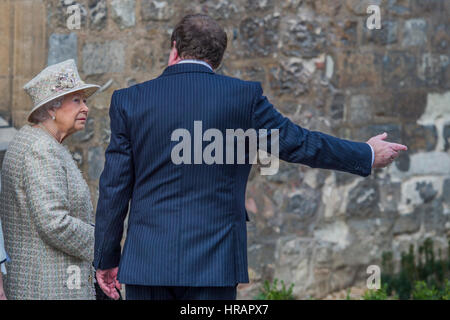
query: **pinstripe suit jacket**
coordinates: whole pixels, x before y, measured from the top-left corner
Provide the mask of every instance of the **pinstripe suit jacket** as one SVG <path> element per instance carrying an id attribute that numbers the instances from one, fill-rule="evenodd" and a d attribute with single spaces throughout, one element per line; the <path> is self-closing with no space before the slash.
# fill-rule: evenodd
<path id="1" fill-rule="evenodd" d="M 100 179 L 98 207 L 96 215 L 94 267 L 104 269 L 119 266 L 118 278 L 121 283 L 130 284 L 164 286 L 232 286 L 249 281 L 247 267 L 247 253 L 245 191 L 251 164 L 190 164 L 175 165 L 171 160 L 171 150 L 178 142 L 171 142 L 171 134 L 175 129 L 186 128 L 194 138 L 194 121 L 202 120 L 203 130 L 216 127 L 224 134 L 226 129 L 279 129 L 279 158 L 286 161 L 305 164 L 311 167 L 340 170 L 367 177 L 371 172 L 371 150 L 369 144 L 339 139 L 326 134 L 303 129 L 281 115 L 265 97 L 259 82 L 250 82 L 216 74 L 204 65 L 185 63 L 167 67 L 158 78 L 113 93 L 110 107 L 111 129 L 111 140 L 106 152 L 105 167 Z M 123 229 L 123 222 L 130 204 L 127 237 L 122 254 L 120 245 Z"/>

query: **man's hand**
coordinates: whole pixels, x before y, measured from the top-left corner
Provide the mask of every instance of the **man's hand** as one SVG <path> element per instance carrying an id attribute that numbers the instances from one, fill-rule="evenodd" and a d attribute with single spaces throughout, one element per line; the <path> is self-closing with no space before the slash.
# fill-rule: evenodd
<path id="1" fill-rule="evenodd" d="M 116 289 L 121 290 L 121 285 L 117 279 L 118 267 L 113 268 L 105 270 L 97 270 L 96 275 L 97 281 L 100 287 L 107 296 L 114 300 L 118 300 L 120 296 Z"/>
<path id="2" fill-rule="evenodd" d="M 371 138 L 366 142 L 373 147 L 375 157 L 374 158 L 373 168 L 381 168 L 385 167 L 394 161 L 399 155 L 399 151 L 406 151 L 407 147 L 404 145 L 383 141 L 388 137 L 386 132 Z"/>

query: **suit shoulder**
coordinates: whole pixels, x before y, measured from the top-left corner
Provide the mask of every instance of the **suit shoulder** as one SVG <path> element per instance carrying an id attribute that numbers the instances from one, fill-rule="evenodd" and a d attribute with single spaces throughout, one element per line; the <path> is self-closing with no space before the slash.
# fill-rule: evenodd
<path id="1" fill-rule="evenodd" d="M 155 79 L 148 80 L 140 83 L 135 84 L 125 88 L 117 89 L 113 92 L 113 95 L 116 95 L 122 97 L 128 95 L 133 94 L 140 90 L 141 88 L 146 87 L 151 84 L 153 84 L 154 81 L 158 79 L 159 78 L 155 78 Z"/>
<path id="2" fill-rule="evenodd" d="M 255 89 L 255 90 L 260 87 L 261 87 L 261 82 L 257 81 L 253 81 L 245 80 L 239 78 L 216 73 L 215 75 L 220 79 L 225 80 L 223 81 L 228 81 L 237 85 L 239 85 L 247 87 L 251 87 Z"/>

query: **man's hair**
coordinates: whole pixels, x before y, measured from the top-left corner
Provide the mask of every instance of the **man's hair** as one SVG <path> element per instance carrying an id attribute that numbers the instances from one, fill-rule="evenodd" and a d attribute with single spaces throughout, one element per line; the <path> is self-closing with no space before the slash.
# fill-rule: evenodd
<path id="1" fill-rule="evenodd" d="M 184 17 L 175 27 L 171 37 L 171 47 L 173 46 L 173 42 L 176 41 L 176 47 L 179 56 L 183 59 L 192 59 L 205 60 L 215 69 L 219 66 L 223 57 L 227 44 L 227 35 L 223 28 L 212 18 L 210 16 L 203 14 L 192 14 Z"/>

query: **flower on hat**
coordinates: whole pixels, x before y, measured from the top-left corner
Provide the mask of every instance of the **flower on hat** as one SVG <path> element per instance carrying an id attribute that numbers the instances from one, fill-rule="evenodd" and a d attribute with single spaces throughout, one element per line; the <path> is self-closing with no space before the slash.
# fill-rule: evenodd
<path id="1" fill-rule="evenodd" d="M 77 81 L 76 80 L 74 72 L 71 70 L 66 71 L 68 72 L 62 72 L 57 75 L 56 86 L 52 87 L 52 91 L 56 92 L 60 92 L 66 89 L 69 89 L 75 87 Z"/>

